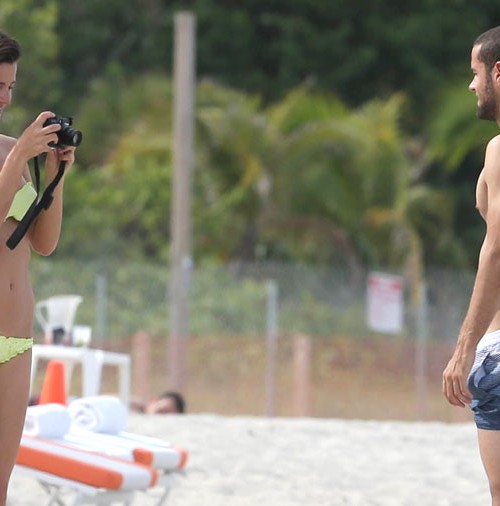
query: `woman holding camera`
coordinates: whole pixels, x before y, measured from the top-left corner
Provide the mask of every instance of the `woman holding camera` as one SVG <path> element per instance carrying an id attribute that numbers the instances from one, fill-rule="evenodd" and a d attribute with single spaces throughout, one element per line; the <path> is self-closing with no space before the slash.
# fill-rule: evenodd
<path id="1" fill-rule="evenodd" d="M 43 255 L 51 255 L 57 244 L 61 230 L 63 179 L 53 192 L 54 200 L 50 207 L 39 214 L 15 249 L 10 250 L 5 243 L 37 197 L 28 168 L 28 160 L 43 153 L 47 154 L 45 165 L 46 181 L 50 182 L 56 175 L 60 162 L 65 161 L 68 169 L 74 162 L 75 147 L 56 149 L 50 146 L 58 142 L 57 132 L 62 128 L 59 124 L 44 125 L 47 120 L 55 116 L 52 112 L 42 112 L 24 131 L 18 139 L 0 135 L 0 506 L 5 506 L 9 479 L 16 459 L 28 401 L 30 378 L 34 297 L 29 275 L 29 263 L 32 249 Z M 0 116 L 10 103 L 15 82 L 20 51 L 18 43 L 7 35 L 0 32 Z"/>

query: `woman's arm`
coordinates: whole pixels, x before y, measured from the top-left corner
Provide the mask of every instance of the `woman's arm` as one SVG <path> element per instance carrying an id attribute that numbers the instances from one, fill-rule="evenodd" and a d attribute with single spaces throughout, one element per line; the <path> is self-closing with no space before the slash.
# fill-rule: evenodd
<path id="1" fill-rule="evenodd" d="M 50 151 L 49 143 L 56 142 L 58 138 L 56 132 L 60 129 L 60 125 L 51 125 L 43 128 L 44 122 L 49 118 L 55 115 L 51 112 L 42 112 L 33 123 L 28 126 L 17 140 L 9 138 L 5 138 L 6 148 L 8 152 L 0 172 L 0 218 L 3 220 L 9 209 L 16 191 L 19 189 L 21 178 L 25 172 L 28 161 L 41 153 Z"/>
<path id="2" fill-rule="evenodd" d="M 43 255 L 50 255 L 56 247 L 60 236 L 62 222 L 64 175 L 54 190 L 53 195 L 53 200 L 49 208 L 40 213 L 30 228 L 29 235 L 30 241 L 34 250 Z M 67 170 L 73 165 L 75 158 L 75 147 L 66 147 L 61 149 L 52 149 L 47 153 L 47 157 L 45 165 L 45 178 L 47 185 L 51 182 L 57 174 L 60 163 L 65 161 L 66 165 L 65 170 Z"/>

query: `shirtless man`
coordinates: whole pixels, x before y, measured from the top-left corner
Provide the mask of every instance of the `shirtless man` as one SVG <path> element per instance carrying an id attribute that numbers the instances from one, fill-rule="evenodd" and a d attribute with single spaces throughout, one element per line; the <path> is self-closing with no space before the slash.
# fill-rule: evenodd
<path id="1" fill-rule="evenodd" d="M 461 328 L 454 353 L 443 374 L 443 393 L 452 405 L 463 407 L 469 404 L 473 410 L 478 432 L 480 453 L 489 482 L 493 506 L 500 506 L 500 135 L 496 135 L 487 145 L 484 166 L 477 183 L 476 194 L 476 205 L 486 224 L 486 233 L 480 252 L 477 272 L 468 310 Z M 471 67 L 474 77 L 468 88 L 477 95 L 477 118 L 494 121 L 500 126 L 500 26 L 482 34 L 474 42 L 471 55 Z"/>
<path id="2" fill-rule="evenodd" d="M 30 159 L 42 153 L 47 153 L 45 172 L 46 181 L 51 181 L 56 174 L 60 162 L 64 160 L 68 169 L 73 163 L 75 148 L 53 149 L 48 144 L 57 143 L 60 125 L 43 126 L 46 120 L 54 116 L 53 112 L 43 112 L 24 131 L 18 140 L 0 134 L 0 506 L 5 506 L 9 479 L 14 465 L 22 432 L 29 393 L 34 296 L 29 277 L 29 263 L 32 249 L 43 255 L 49 255 L 56 247 L 61 229 L 63 180 L 55 189 L 53 202 L 50 208 L 41 212 L 17 247 L 12 250 L 6 246 L 6 242 L 29 207 L 36 197 L 36 193 L 33 189 L 27 163 Z M 11 101 L 20 53 L 17 42 L 0 32 L 0 116 Z"/>

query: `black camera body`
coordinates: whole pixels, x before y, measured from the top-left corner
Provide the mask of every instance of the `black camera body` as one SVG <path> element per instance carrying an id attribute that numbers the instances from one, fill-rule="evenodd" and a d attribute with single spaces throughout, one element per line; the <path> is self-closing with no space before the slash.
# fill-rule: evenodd
<path id="1" fill-rule="evenodd" d="M 72 128 L 72 118 L 57 115 L 48 119 L 43 123 L 43 127 L 55 124 L 61 125 L 61 129 L 56 132 L 58 139 L 58 143 L 50 143 L 51 147 L 58 148 L 63 148 L 69 146 L 76 147 L 80 145 L 83 137 L 81 132 Z"/>

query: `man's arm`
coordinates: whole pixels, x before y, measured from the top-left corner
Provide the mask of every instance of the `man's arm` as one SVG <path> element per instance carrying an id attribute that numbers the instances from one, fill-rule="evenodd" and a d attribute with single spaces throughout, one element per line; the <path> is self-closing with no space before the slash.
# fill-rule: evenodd
<path id="1" fill-rule="evenodd" d="M 443 391 L 450 404 L 463 407 L 472 400 L 471 395 L 467 387 L 467 378 L 473 364 L 476 346 L 481 338 L 487 331 L 494 317 L 500 308 L 500 137 L 498 136 L 491 140 L 487 147 L 483 172 L 486 189 L 484 217 L 486 222 L 486 235 L 480 252 L 477 272 L 468 310 L 460 331 L 454 353 L 443 374 Z"/>

